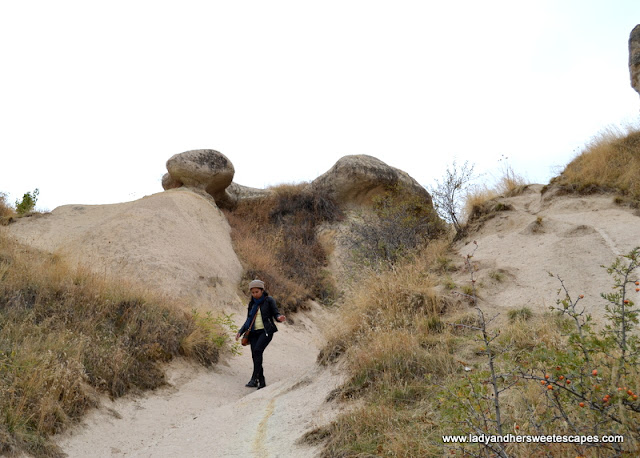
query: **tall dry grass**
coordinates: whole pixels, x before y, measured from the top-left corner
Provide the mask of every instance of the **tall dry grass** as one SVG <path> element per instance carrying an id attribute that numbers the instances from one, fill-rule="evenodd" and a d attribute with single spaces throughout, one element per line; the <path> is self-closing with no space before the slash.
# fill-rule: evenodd
<path id="1" fill-rule="evenodd" d="M 261 278 L 266 284 L 268 289 L 276 296 L 284 312 L 294 311 L 311 298 L 329 302 L 335 299 L 336 289 L 331 277 L 326 270 L 327 254 L 323 245 L 318 237 L 318 229 L 321 225 L 342 219 L 342 214 L 337 205 L 332 199 L 325 195 L 306 191 L 306 184 L 273 186 L 269 196 L 256 200 L 241 202 L 236 209 L 225 212 L 232 229 L 232 237 L 235 249 L 245 264 L 246 279 Z"/>
<path id="2" fill-rule="evenodd" d="M 497 199 L 501 197 L 512 197 L 522 193 L 525 190 L 528 183 L 525 177 L 515 172 L 511 166 L 507 164 L 501 168 L 499 177 L 492 186 L 482 185 L 472 187 L 464 199 L 463 212 L 463 220 L 468 223 L 483 215 L 492 212 L 496 207 L 492 203 Z"/>
<path id="3" fill-rule="evenodd" d="M 16 216 L 16 213 L 13 207 L 8 203 L 7 198 L 7 194 L 0 192 L 0 225 L 8 225 L 12 218 Z"/>
<path id="4" fill-rule="evenodd" d="M 335 325 L 330 328 L 327 343 L 318 357 L 320 364 L 329 364 L 341 358 L 345 361 L 349 379 L 334 395 L 342 399 L 360 399 L 363 403 L 360 407 L 342 416 L 329 427 L 312 432 L 308 437 L 326 437 L 324 456 L 437 456 L 434 409 L 431 399 L 436 390 L 429 378 L 450 376 L 461 369 L 456 361 L 465 351 L 458 343 L 459 335 L 442 321 L 443 313 L 456 313 L 457 305 L 437 292 L 438 277 L 448 246 L 447 241 L 432 241 L 427 247 L 409 261 L 396 263 L 393 268 L 385 271 L 370 270 L 368 275 L 362 275 L 344 299 Z"/>
<path id="5" fill-rule="evenodd" d="M 57 456 L 62 453 L 49 440 L 50 435 L 62 431 L 97 403 L 96 393 L 103 392 L 115 398 L 133 390 L 153 389 L 166 382 L 161 364 L 180 354 L 186 354 L 206 365 L 216 363 L 224 346 L 227 332 L 214 321 L 196 323 L 193 316 L 165 300 L 142 291 L 134 285 L 111 282 L 79 269 L 72 269 L 60 257 L 28 248 L 0 233 L 0 454 L 24 452 L 37 456 Z"/>
<path id="6" fill-rule="evenodd" d="M 592 193 L 600 190 L 609 191 L 615 191 L 640 201 L 640 128 L 630 128 L 624 130 L 612 128 L 606 129 L 593 138 L 579 155 L 569 163 L 561 174 L 551 182 L 562 186 L 567 190 L 580 193 Z"/>
<path id="7" fill-rule="evenodd" d="M 307 434 L 308 441 L 324 441 L 323 457 L 389 456 L 394 457 L 439 456 L 449 451 L 443 447 L 441 437 L 459 430 L 460 425 L 451 420 L 449 409 L 461 409 L 443 393 L 455 394 L 468 375 L 484 370 L 486 355 L 474 327 L 479 327 L 479 315 L 466 302 L 457 299 L 438 286 L 449 272 L 449 242 L 445 240 L 433 241 L 410 258 L 384 271 L 370 270 L 367 275 L 361 276 L 344 298 L 336 322 L 329 328 L 326 345 L 319 354 L 319 362 L 326 365 L 340 360 L 347 373 L 346 382 L 331 396 L 344 402 L 359 401 L 331 424 Z M 516 358 L 538 348 L 561 348 L 565 343 L 564 321 L 550 316 L 523 313 L 500 325 L 500 335 L 495 345 L 514 353 Z M 503 411 L 504 419 L 523 418 L 522 406 L 512 398 L 521 394 L 514 391 L 514 395 L 504 394 L 510 405 Z M 508 449 L 512 456 L 528 456 L 546 451 L 538 447 L 523 447 L 518 444 Z"/>

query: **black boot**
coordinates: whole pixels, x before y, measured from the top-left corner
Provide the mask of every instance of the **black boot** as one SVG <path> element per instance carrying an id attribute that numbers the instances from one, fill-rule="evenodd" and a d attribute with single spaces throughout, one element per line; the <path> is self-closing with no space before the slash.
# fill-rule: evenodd
<path id="1" fill-rule="evenodd" d="M 258 379 L 253 378 L 244 386 L 254 388 L 259 386 L 258 381 Z"/>
<path id="2" fill-rule="evenodd" d="M 262 377 L 258 379 L 258 384 L 257 389 L 261 389 L 265 387 L 266 385 L 265 379 L 266 378 Z"/>

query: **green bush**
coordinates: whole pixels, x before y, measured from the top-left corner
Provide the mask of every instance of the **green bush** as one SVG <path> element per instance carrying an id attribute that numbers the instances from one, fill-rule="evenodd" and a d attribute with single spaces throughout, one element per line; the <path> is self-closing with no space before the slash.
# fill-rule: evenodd
<path id="1" fill-rule="evenodd" d="M 23 215 L 30 212 L 34 210 L 36 205 L 39 193 L 39 189 L 37 188 L 32 192 L 28 192 L 23 195 L 22 201 L 16 200 L 16 211 L 19 215 Z"/>
<path id="2" fill-rule="evenodd" d="M 631 298 L 632 291 L 640 292 L 640 283 L 637 272 L 640 259 L 640 247 L 610 264 L 606 271 L 613 277 L 613 287 L 609 293 L 603 295 L 606 322 L 600 331 L 595 331 L 591 317 L 580 304 L 584 296 L 572 297 L 560 278 L 562 297 L 552 309 L 562 320 L 553 325 L 557 340 L 523 348 L 515 348 L 513 339 L 499 339 L 500 331 L 489 330 L 490 319 L 486 320 L 480 308 L 476 307 L 481 319 L 479 326 L 474 326 L 482 343 L 480 353 L 486 362 L 464 376 L 443 384 L 441 414 L 446 434 L 481 434 L 502 436 L 506 434 L 586 436 L 621 435 L 625 442 L 594 442 L 563 444 L 516 444 L 504 442 L 469 445 L 442 444 L 448 452 L 460 452 L 474 456 L 537 456 L 541 453 L 547 456 L 568 456 L 593 454 L 599 456 L 637 456 L 640 451 L 640 403 L 637 396 L 640 391 L 640 340 L 637 334 L 639 312 Z M 515 327 L 530 315 L 529 309 L 523 308 L 508 314 Z"/>

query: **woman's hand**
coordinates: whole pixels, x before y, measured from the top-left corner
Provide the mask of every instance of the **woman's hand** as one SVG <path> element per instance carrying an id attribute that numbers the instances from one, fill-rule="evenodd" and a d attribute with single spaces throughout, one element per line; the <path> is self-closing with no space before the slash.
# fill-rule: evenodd
<path id="1" fill-rule="evenodd" d="M 287 316 L 281 315 L 277 318 L 277 321 L 282 322 L 286 321 L 286 317 Z"/>
<path id="2" fill-rule="evenodd" d="M 236 342 L 240 337 L 240 333 L 237 333 L 235 337 Z"/>

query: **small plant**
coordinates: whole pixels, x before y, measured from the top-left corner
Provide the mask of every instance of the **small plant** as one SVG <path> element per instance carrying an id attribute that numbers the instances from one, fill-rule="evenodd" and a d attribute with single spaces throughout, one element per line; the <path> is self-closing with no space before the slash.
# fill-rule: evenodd
<path id="1" fill-rule="evenodd" d="M 25 193 L 23 196 L 22 201 L 16 200 L 16 212 L 21 216 L 26 214 L 34 210 L 36 205 L 39 193 L 39 189 L 37 187 L 34 191 Z"/>
<path id="2" fill-rule="evenodd" d="M 509 321 L 513 323 L 518 320 L 524 321 L 528 321 L 533 317 L 533 313 L 530 308 L 526 307 L 521 307 L 521 308 L 509 310 L 507 314 Z"/>
<path id="3" fill-rule="evenodd" d="M 493 270 L 489 273 L 489 277 L 494 280 L 500 283 L 504 281 L 505 277 L 504 273 L 502 271 L 498 270 Z"/>

